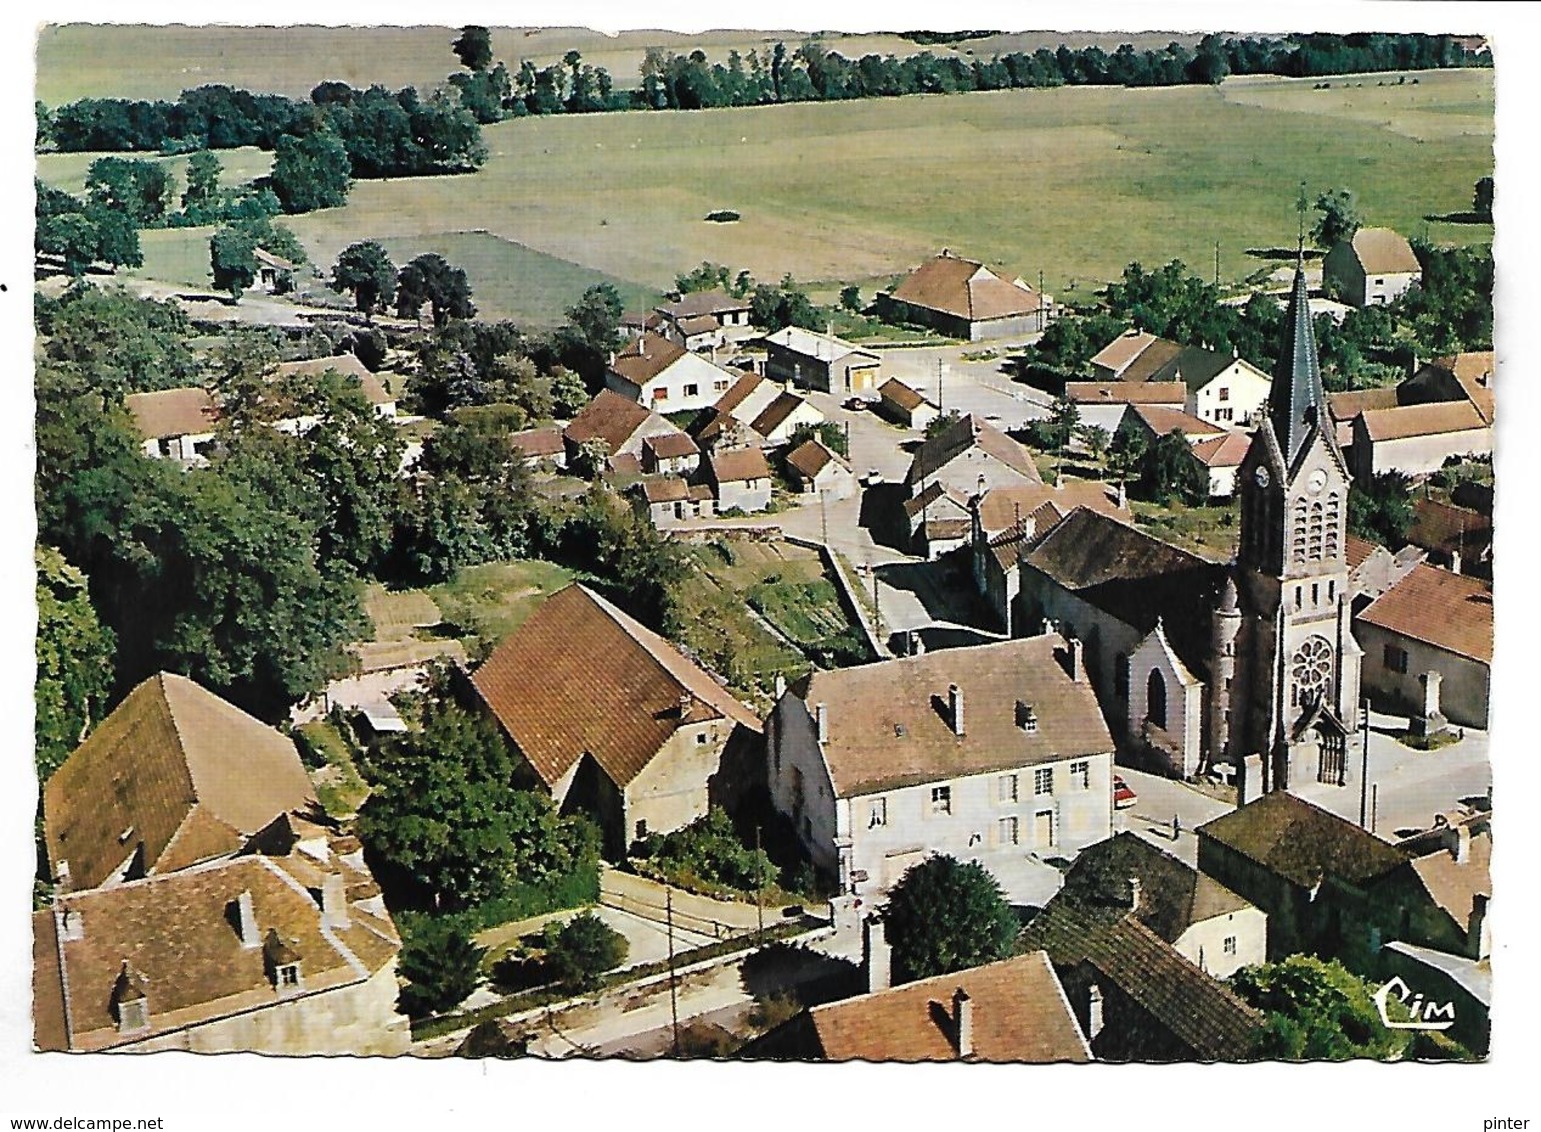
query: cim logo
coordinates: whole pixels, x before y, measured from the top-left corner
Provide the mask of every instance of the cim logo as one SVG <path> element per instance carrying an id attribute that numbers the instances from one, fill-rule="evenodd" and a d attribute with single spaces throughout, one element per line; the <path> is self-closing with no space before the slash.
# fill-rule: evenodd
<path id="1" fill-rule="evenodd" d="M 1400 976 L 1396 976 L 1380 988 L 1373 996 L 1382 1024 L 1389 1029 L 1440 1031 L 1450 1028 L 1455 1022 L 1455 1010 L 1453 1002 L 1439 1004 L 1425 1000 L 1422 994 L 1413 991 Z M 1388 1004 L 1393 997 L 1406 1008 L 1411 1018 L 1405 1021 L 1394 1021 L 1390 1016 Z"/>

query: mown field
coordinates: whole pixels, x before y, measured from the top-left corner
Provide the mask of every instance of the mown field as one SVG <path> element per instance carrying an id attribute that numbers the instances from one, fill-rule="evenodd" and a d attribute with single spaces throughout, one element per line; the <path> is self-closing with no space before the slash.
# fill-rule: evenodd
<path id="1" fill-rule="evenodd" d="M 477 249 L 488 314 L 545 318 L 579 292 L 545 298 L 518 273 L 554 266 L 523 256 L 528 248 L 642 289 L 668 287 L 676 273 L 706 259 L 752 270 L 757 277 L 884 284 L 943 246 L 987 261 L 1072 299 L 1117 276 L 1131 259 L 1154 265 L 1178 257 L 1208 276 L 1218 241 L 1223 279 L 1245 279 L 1263 264 L 1249 249 L 1294 246 L 1297 185 L 1352 188 L 1368 222 L 1452 243 L 1490 240 L 1492 228 L 1428 219 L 1469 209 L 1474 180 L 1492 171 L 1492 71 L 1450 71 L 1323 80 L 1241 78 L 1214 88 L 1082 88 L 934 96 L 697 112 L 643 112 L 514 120 L 485 129 L 491 159 L 473 176 L 359 182 L 345 207 L 291 219 L 318 263 L 358 238 L 382 238 L 422 248 L 456 233 L 483 231 L 504 241 Z M 706 213 L 725 208 L 741 212 L 738 223 L 707 223 Z"/>
<path id="2" fill-rule="evenodd" d="M 215 82 L 302 98 L 321 80 L 339 80 L 358 86 L 374 85 L 432 87 L 459 66 L 450 47 L 459 30 L 442 27 L 295 27 L 287 28 L 110 26 L 75 24 L 42 28 L 37 45 L 37 97 L 51 106 L 83 97 L 174 98 L 184 89 Z M 608 35 L 586 28 L 495 28 L 492 34 L 494 54 L 515 69 L 523 58 L 544 66 L 577 49 L 591 66 L 608 68 L 618 88 L 635 87 L 645 50 L 654 46 L 684 54 L 700 47 L 714 61 L 725 60 L 729 50 L 770 52 L 778 40 L 794 51 L 810 34 L 803 31 L 710 30 L 690 33 L 652 29 Z M 1163 47 L 1173 39 L 1190 44 L 1199 37 L 1182 33 L 1021 32 L 926 48 L 936 54 L 986 58 L 1011 51 L 1098 45 L 1110 52 L 1126 41 L 1140 50 Z M 894 34 L 825 32 L 816 34 L 823 46 L 853 59 L 870 53 L 906 56 L 924 48 Z"/>

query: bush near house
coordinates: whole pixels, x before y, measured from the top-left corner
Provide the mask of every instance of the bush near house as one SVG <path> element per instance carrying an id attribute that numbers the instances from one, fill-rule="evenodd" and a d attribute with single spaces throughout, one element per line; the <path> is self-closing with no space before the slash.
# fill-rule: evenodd
<path id="1" fill-rule="evenodd" d="M 634 853 L 643 863 L 644 868 L 681 887 L 710 894 L 728 891 L 751 894 L 767 889 L 779 872 L 763 850 L 749 849 L 743 844 L 726 812 L 719 807 L 712 807 L 707 815 L 674 832 L 647 837 L 634 846 Z"/>
<path id="2" fill-rule="evenodd" d="M 562 924 L 550 923 L 544 929 L 545 966 L 555 982 L 571 990 L 589 990 L 597 986 L 601 976 L 623 964 L 627 957 L 629 948 L 625 938 L 592 912 L 583 912 Z"/>

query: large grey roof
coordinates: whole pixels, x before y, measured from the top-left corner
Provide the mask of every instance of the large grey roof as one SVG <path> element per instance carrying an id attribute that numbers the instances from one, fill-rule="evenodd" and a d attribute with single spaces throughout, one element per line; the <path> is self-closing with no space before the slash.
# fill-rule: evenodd
<path id="1" fill-rule="evenodd" d="M 1303 266 L 1297 265 L 1292 294 L 1285 318 L 1285 345 L 1275 366 L 1269 397 L 1269 415 L 1287 465 L 1292 467 L 1318 421 L 1326 412 L 1326 399 L 1322 384 Z"/>

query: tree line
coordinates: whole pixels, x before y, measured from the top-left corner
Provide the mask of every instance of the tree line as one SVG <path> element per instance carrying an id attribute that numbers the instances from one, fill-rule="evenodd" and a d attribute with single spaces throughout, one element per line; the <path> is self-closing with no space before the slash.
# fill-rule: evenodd
<path id="1" fill-rule="evenodd" d="M 527 58 L 514 67 L 493 58 L 488 28 L 467 26 L 452 46 L 466 69 L 448 77 L 447 86 L 423 98 L 412 86 L 393 92 L 378 84 L 362 91 L 334 81 L 317 85 L 308 102 L 214 84 L 187 90 L 176 101 L 90 98 L 52 108 L 36 103 L 38 149 L 175 153 L 253 145 L 271 151 L 282 137 L 330 131 L 344 144 L 356 177 L 402 176 L 476 168 L 485 157 L 476 127 L 510 117 L 639 109 L 690 109 L 1073 85 L 1158 86 L 1217 83 L 1230 74 L 1277 74 L 1296 77 L 1492 65 L 1490 55 L 1475 53 L 1457 36 L 1410 33 L 1314 34 L 1278 38 L 1205 36 L 1195 47 L 1173 42 L 1160 49 L 1045 48 L 972 60 L 924 51 L 908 56 L 868 54 L 853 60 L 812 39 L 790 50 L 783 41 L 766 51 L 734 52 L 715 63 L 700 49 L 683 54 L 653 48 L 643 58 L 638 86 L 621 89 L 607 70 L 586 65 L 577 50 L 542 68 Z"/>

